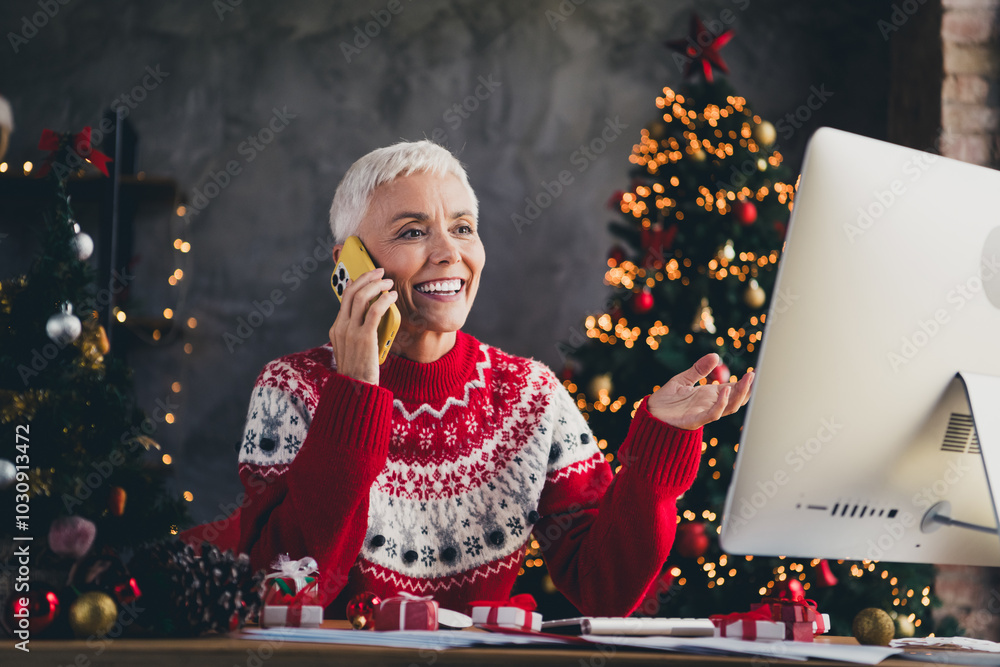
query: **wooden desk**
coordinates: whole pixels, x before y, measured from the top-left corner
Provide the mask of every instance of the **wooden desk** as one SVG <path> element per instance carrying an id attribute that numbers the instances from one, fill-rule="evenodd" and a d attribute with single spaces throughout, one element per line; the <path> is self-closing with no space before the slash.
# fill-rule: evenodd
<path id="1" fill-rule="evenodd" d="M 578 648 L 480 648 L 452 649 L 440 652 L 421 650 L 240 639 L 234 636 L 213 636 L 189 640 L 139 639 L 122 639 L 102 641 L 30 641 L 31 652 L 25 653 L 13 648 L 13 640 L 6 639 L 0 649 L 0 664 L 14 666 L 24 665 L 89 667 L 96 665 L 121 667 L 146 666 L 154 667 L 215 665 L 257 667 L 270 665 L 363 667 L 381 665 L 408 667 L 428 667 L 439 665 L 478 665 L 504 667 L 536 665 L 545 666 L 599 667 L 607 665 L 697 665 L 703 667 L 745 665 L 791 665 L 827 667 L 843 667 L 846 663 L 823 660 L 798 661 L 772 660 L 750 656 L 705 656 L 675 653 L 616 649 L 611 646 Z M 917 667 L 923 663 L 891 658 L 879 664 L 885 667 Z M 323 627 L 342 629 L 349 627 L 346 621 L 324 621 Z M 820 641 L 854 643 L 852 638 L 824 637 Z M 937 662 L 938 666 L 953 663 Z"/>

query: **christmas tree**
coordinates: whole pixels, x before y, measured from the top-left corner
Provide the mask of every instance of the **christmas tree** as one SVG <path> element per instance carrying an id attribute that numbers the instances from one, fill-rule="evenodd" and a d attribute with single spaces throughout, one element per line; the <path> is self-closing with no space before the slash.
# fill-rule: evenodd
<path id="1" fill-rule="evenodd" d="M 158 425 L 136 406 L 130 370 L 123 360 L 111 355 L 106 331 L 98 323 L 96 307 L 100 295 L 92 267 L 87 262 L 94 244 L 74 220 L 67 189 L 69 179 L 86 168 L 97 167 L 107 176 L 106 156 L 91 147 L 89 128 L 80 133 L 60 135 L 46 130 L 39 147 L 52 151 L 40 171 L 51 182 L 53 206 L 44 226 L 42 250 L 28 274 L 0 282 L 0 420 L 5 434 L 0 449 L 0 502 L 17 514 L 0 529 L 0 559 L 7 573 L 16 572 L 25 548 L 30 553 L 32 629 L 40 632 L 56 613 L 38 613 L 41 604 L 47 611 L 54 594 L 68 608 L 68 596 L 96 590 L 116 591 L 119 603 L 129 598 L 124 593 L 128 581 L 117 553 L 169 536 L 191 521 L 185 501 L 166 490 L 167 469 L 153 437 Z M 12 576 L 0 580 L 0 599 L 9 618 Z M 93 567 L 103 557 L 105 564 Z"/>
<path id="2" fill-rule="evenodd" d="M 642 131 L 630 157 L 631 189 L 613 196 L 611 206 L 622 214 L 609 228 L 622 243 L 611 249 L 604 281 L 614 289 L 602 312 L 585 318 L 586 335 L 565 344 L 564 385 L 576 399 L 614 470 L 620 467 L 616 454 L 641 399 L 706 353 L 717 352 L 724 362 L 703 382 L 733 382 L 753 367 L 763 334 L 785 230 L 794 199 L 794 181 L 778 148 L 776 127 L 753 112 L 747 101 L 714 75 L 713 68 L 728 71 L 718 51 L 733 36 L 730 30 L 714 36 L 694 17 L 689 38 L 668 43 L 686 67 L 686 83 L 682 92 L 666 87 L 655 100 L 657 117 Z M 764 595 L 806 596 L 831 616 L 833 633 L 848 635 L 854 615 L 865 607 L 878 607 L 895 614 L 898 636 L 930 633 L 933 566 L 733 556 L 722 552 L 717 539 L 745 410 L 705 427 L 704 451 L 697 481 L 679 502 L 677 538 L 665 569 L 638 614 L 693 618 L 748 609 Z M 530 545 L 524 578 L 545 580 L 536 544 Z"/>

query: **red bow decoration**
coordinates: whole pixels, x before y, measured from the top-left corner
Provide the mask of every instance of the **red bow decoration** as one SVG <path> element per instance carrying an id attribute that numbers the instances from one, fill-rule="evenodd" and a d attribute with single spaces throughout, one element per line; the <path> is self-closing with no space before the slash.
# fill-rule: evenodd
<path id="1" fill-rule="evenodd" d="M 728 68 L 719 54 L 719 50 L 729 42 L 733 35 L 733 30 L 726 30 L 717 35 L 713 32 L 706 29 L 700 18 L 696 14 L 692 14 L 689 35 L 685 40 L 670 40 L 664 44 L 682 55 L 685 65 L 684 77 L 690 77 L 695 68 L 700 65 L 705 78 L 708 83 L 713 83 L 713 66 L 728 74 Z"/>
<path id="2" fill-rule="evenodd" d="M 469 608 L 478 606 L 485 607 L 514 607 L 529 612 L 537 610 L 537 603 L 531 594 L 524 593 L 513 596 L 509 600 L 491 601 L 473 601 L 468 604 Z"/>
<path id="3" fill-rule="evenodd" d="M 748 612 L 738 612 L 722 615 L 712 615 L 708 618 L 716 627 L 721 629 L 721 636 L 726 637 L 726 627 L 731 624 L 740 621 L 744 621 L 744 627 L 743 638 L 747 640 L 752 640 L 756 639 L 756 622 L 760 620 L 767 621 L 772 620 L 770 611 L 764 604 L 757 608 Z"/>
<path id="4" fill-rule="evenodd" d="M 38 173 L 38 177 L 43 177 L 50 171 L 61 143 L 65 141 L 69 143 L 70 149 L 83 159 L 88 161 L 100 170 L 105 176 L 109 175 L 107 163 L 111 161 L 110 157 L 91 146 L 91 127 L 87 126 L 74 136 L 67 133 L 63 135 L 48 129 L 43 129 L 38 148 L 50 152 Z"/>

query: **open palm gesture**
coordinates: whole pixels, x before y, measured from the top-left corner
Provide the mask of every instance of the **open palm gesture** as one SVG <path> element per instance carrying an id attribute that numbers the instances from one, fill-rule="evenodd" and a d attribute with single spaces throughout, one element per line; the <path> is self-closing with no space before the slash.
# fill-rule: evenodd
<path id="1" fill-rule="evenodd" d="M 694 430 L 723 416 L 733 414 L 748 401 L 754 373 L 749 371 L 735 384 L 730 383 L 699 385 L 698 381 L 707 376 L 722 360 L 717 354 L 711 353 L 699 359 L 692 367 L 677 375 L 654 392 L 647 400 L 647 407 L 651 415 L 679 429 Z"/>

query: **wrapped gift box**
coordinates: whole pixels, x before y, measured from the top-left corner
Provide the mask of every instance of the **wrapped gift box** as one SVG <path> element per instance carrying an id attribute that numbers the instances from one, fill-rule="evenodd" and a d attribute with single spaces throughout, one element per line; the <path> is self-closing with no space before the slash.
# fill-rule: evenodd
<path id="1" fill-rule="evenodd" d="M 796 622 L 784 623 L 785 631 L 785 639 L 788 640 L 810 642 L 814 641 L 813 623 L 806 621 Z"/>
<path id="2" fill-rule="evenodd" d="M 438 603 L 430 597 L 420 597 L 405 593 L 383 600 L 375 613 L 374 620 L 374 629 L 378 631 L 393 630 L 428 630 L 432 631 L 438 629 Z"/>
<path id="3" fill-rule="evenodd" d="M 317 570 L 316 561 L 309 557 L 294 561 L 283 554 L 271 565 L 276 571 L 268 575 L 265 580 L 260 624 L 261 628 L 276 627 L 319 627 L 323 618 L 323 607 L 318 604 L 318 578 L 312 576 Z"/>
<path id="4" fill-rule="evenodd" d="M 725 637 L 748 640 L 782 640 L 786 638 L 786 627 L 784 623 L 768 620 L 748 618 L 732 621 L 712 618 L 715 625 L 714 637 Z M 809 631 L 810 641 L 812 636 L 810 627 Z"/>
<path id="5" fill-rule="evenodd" d="M 261 628 L 276 627 L 290 627 L 319 628 L 323 619 L 323 607 L 317 605 L 285 606 L 268 605 L 263 607 L 260 623 Z"/>
<path id="6" fill-rule="evenodd" d="M 538 605 L 531 594 L 520 594 L 512 597 L 508 600 L 494 600 L 474 601 L 469 603 L 473 624 L 477 626 L 505 628 L 537 632 L 541 631 L 542 615 L 534 611 Z"/>
<path id="7" fill-rule="evenodd" d="M 814 634 L 823 634 L 829 632 L 830 626 L 830 619 L 827 613 L 817 614 L 817 618 L 812 622 Z M 822 625 L 820 622 L 822 619 Z"/>
<path id="8" fill-rule="evenodd" d="M 537 632 L 541 631 L 542 615 L 536 612 L 523 609 L 518 607 L 486 606 L 473 606 L 472 611 L 472 620 L 474 625 L 489 625 Z"/>
<path id="9" fill-rule="evenodd" d="M 818 613 L 814 602 L 805 600 L 792 600 L 785 598 L 779 598 L 770 597 L 764 599 L 763 603 L 751 605 L 751 611 L 770 614 L 772 620 L 789 624 L 805 622 L 809 624 L 814 634 L 822 634 L 829 631 L 830 623 L 829 614 Z M 791 629 L 788 634 L 792 634 Z"/>

